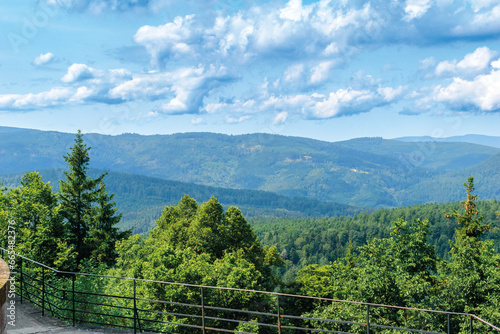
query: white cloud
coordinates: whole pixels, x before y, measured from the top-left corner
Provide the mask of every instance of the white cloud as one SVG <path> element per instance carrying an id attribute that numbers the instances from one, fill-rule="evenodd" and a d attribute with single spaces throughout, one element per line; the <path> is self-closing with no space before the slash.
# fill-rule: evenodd
<path id="1" fill-rule="evenodd" d="M 500 91 L 500 70 L 492 70 L 491 73 L 478 76 L 472 80 L 466 80 L 459 78 L 454 78 L 453 82 L 446 86 L 438 85 L 434 90 L 434 100 L 437 102 L 442 102 L 457 110 L 475 112 L 479 111 L 484 112 L 491 112 L 500 111 L 500 94 L 497 93 Z"/>
<path id="2" fill-rule="evenodd" d="M 319 119 L 337 117 L 362 113 L 370 111 L 374 108 L 386 105 L 389 101 L 382 95 L 377 91 L 344 89 L 340 89 L 330 93 L 329 96 L 321 99 L 313 99 L 315 100 L 312 106 L 305 110 L 310 118 L 315 118 Z"/>
<path id="3" fill-rule="evenodd" d="M 124 69 L 114 69 L 105 71 L 96 69 L 83 64 L 72 64 L 61 80 L 67 87 L 58 87 L 46 92 L 35 94 L 12 94 L 0 95 L 0 108 L 25 110 L 37 108 L 58 106 L 74 103 L 81 104 L 94 102 L 112 104 L 138 100 L 150 101 L 161 100 L 165 101 L 157 111 L 174 114 L 187 113 L 197 113 L 203 111 L 203 99 L 215 88 L 233 79 L 224 67 L 190 67 L 182 68 L 169 72 L 155 72 L 134 74 Z"/>
<path id="4" fill-rule="evenodd" d="M 390 102 L 392 101 L 402 94 L 403 90 L 403 88 L 404 87 L 400 86 L 396 88 L 388 87 L 381 87 L 377 89 L 377 92 L 383 97 L 385 101 Z"/>
<path id="5" fill-rule="evenodd" d="M 109 90 L 109 95 L 113 98 L 119 98 L 123 100 L 150 99 L 156 99 L 169 93 L 171 89 L 173 78 L 171 73 L 153 73 L 149 74 L 139 74 L 135 75 L 129 80 L 123 82 Z"/>
<path id="6" fill-rule="evenodd" d="M 60 80 L 66 83 L 71 83 L 84 80 L 90 79 L 94 77 L 95 69 L 91 68 L 84 64 L 77 64 L 75 63 L 68 68 L 67 73 L 63 76 L 64 77 Z"/>
<path id="7" fill-rule="evenodd" d="M 452 28 L 451 32 L 457 36 L 469 37 L 474 36 L 486 36 L 491 37 L 500 35 L 500 6 L 496 0 L 494 0 L 497 5 L 495 7 L 480 11 L 477 8 L 483 9 L 483 7 L 477 7 L 475 11 L 466 16 L 469 18 L 459 22 L 456 26 Z"/>
<path id="8" fill-rule="evenodd" d="M 213 63 L 230 60 L 240 65 L 249 61 L 272 58 L 300 59 L 337 56 L 342 57 L 350 38 L 360 30 L 372 28 L 375 21 L 379 19 L 377 12 L 367 3 L 359 8 L 348 8 L 333 2 L 323 1 L 304 6 L 300 0 L 292 0 L 282 7 L 274 7 L 270 5 L 255 6 L 249 9 L 241 10 L 231 16 L 217 16 L 212 20 L 207 20 L 201 16 L 191 15 L 176 18 L 171 22 L 156 26 L 143 26 L 138 29 L 134 37 L 135 42 L 144 46 L 151 57 L 151 65 L 161 67 L 166 65 L 172 59 L 202 63 Z M 379 27 L 381 22 L 376 22 Z"/>
<path id="9" fill-rule="evenodd" d="M 169 74 L 171 94 L 172 98 L 168 97 L 169 101 L 161 105 L 161 112 L 172 114 L 197 113 L 204 111 L 203 103 L 203 99 L 209 94 L 211 90 L 222 84 L 222 82 L 232 80 L 231 76 L 229 76 L 224 68 L 217 68 L 211 67 L 207 69 L 201 67 L 196 68 L 186 68 L 178 70 Z"/>
<path id="10" fill-rule="evenodd" d="M 485 8 L 492 7 L 490 6 L 498 4 L 498 0 L 469 0 L 472 7 L 475 12 L 477 12 Z"/>
<path id="11" fill-rule="evenodd" d="M 464 59 L 458 62 L 457 66 L 458 70 L 473 71 L 478 73 L 487 69 L 489 65 L 491 60 L 495 55 L 496 53 L 491 51 L 488 47 L 484 46 L 484 47 L 477 48 L 474 52 L 465 56 Z"/>
<path id="12" fill-rule="evenodd" d="M 226 118 L 226 122 L 230 124 L 235 124 L 240 123 L 251 118 L 251 116 L 249 115 L 243 115 L 245 116 L 235 117 L 227 116 Z"/>
<path id="13" fill-rule="evenodd" d="M 301 81 L 305 78 L 303 77 L 304 71 L 304 64 L 295 64 L 288 67 L 283 76 L 283 79 L 288 82 L 294 82 Z"/>
<path id="14" fill-rule="evenodd" d="M 282 111 L 284 112 L 280 112 L 275 118 L 273 124 L 275 125 L 284 124 L 288 116 L 288 112 Z"/>
<path id="15" fill-rule="evenodd" d="M 332 61 L 324 61 L 319 64 L 312 69 L 311 72 L 310 82 L 313 84 L 317 84 L 327 80 L 330 76 L 330 71 L 332 67 L 336 64 Z"/>
<path id="16" fill-rule="evenodd" d="M 176 17 L 173 22 L 157 26 L 143 26 L 138 30 L 134 36 L 134 41 L 139 44 L 143 45 L 152 58 L 152 64 L 159 67 L 162 57 L 195 56 L 190 54 L 196 52 L 195 43 L 199 42 L 200 33 L 198 24 L 193 15 L 188 15 L 184 17 Z"/>
<path id="17" fill-rule="evenodd" d="M 492 59 L 496 56 L 497 52 L 491 51 L 488 47 L 484 46 L 478 48 L 472 53 L 467 54 L 461 61 L 454 60 L 450 61 L 448 60 L 442 61 L 435 67 L 435 75 L 442 78 L 451 77 L 462 77 L 472 78 L 480 74 L 487 73 L 489 69 Z"/>
<path id="18" fill-rule="evenodd" d="M 405 10 L 406 15 L 405 18 L 406 21 L 410 21 L 416 18 L 418 18 L 424 15 L 428 10 L 431 6 L 430 0 L 407 0 Z"/>
<path id="19" fill-rule="evenodd" d="M 0 108 L 7 109 L 30 110 L 42 107 L 51 107 L 60 105 L 69 99 L 73 94 L 71 90 L 67 88 L 53 88 L 51 90 L 35 94 L 31 93 L 25 94 L 12 94 L 0 95 Z"/>
<path id="20" fill-rule="evenodd" d="M 311 11 L 311 7 L 303 7 L 302 4 L 302 0 L 290 0 L 286 6 L 286 7 L 280 10 L 280 18 L 295 21 L 299 21 L 304 18 L 308 16 Z"/>
<path id="21" fill-rule="evenodd" d="M 50 52 L 48 52 L 44 54 L 41 54 L 34 59 L 32 63 L 35 66 L 41 66 L 49 64 L 57 61 L 57 60 L 54 54 Z"/>

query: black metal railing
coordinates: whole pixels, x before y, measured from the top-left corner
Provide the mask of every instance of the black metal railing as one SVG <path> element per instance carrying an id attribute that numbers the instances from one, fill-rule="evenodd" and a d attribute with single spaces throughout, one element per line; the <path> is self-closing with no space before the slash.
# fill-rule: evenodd
<path id="1" fill-rule="evenodd" d="M 10 276 L 15 280 L 16 292 L 21 303 L 26 300 L 40 308 L 43 317 L 46 312 L 71 324 L 83 323 L 120 328 L 139 332 L 178 333 L 208 333 L 219 332 L 248 334 L 257 333 L 390 333 L 408 332 L 438 334 L 466 332 L 471 333 L 499 333 L 500 329 L 472 314 L 451 312 L 366 303 L 252 290 L 186 284 L 122 277 L 59 271 L 15 253 L 16 261 Z M 3 258 L 7 253 L 11 259 L 13 253 L 0 247 Z M 165 296 L 162 301 L 152 296 Z M 324 311 L 315 313 L 315 309 Z"/>

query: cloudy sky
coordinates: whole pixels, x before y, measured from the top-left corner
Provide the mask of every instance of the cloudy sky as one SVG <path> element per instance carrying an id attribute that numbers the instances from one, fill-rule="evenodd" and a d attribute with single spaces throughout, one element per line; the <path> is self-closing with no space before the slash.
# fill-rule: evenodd
<path id="1" fill-rule="evenodd" d="M 498 0 L 288 0 L 205 0 L 24 0 L 0 2 L 0 125 L 72 132 L 78 131 L 116 134 L 131 132 L 143 134 L 166 134 L 178 132 L 203 131 L 235 134 L 261 132 L 308 137 L 331 141 L 367 136 L 390 138 L 409 135 L 445 137 L 470 133 L 500 136 L 500 4 Z"/>

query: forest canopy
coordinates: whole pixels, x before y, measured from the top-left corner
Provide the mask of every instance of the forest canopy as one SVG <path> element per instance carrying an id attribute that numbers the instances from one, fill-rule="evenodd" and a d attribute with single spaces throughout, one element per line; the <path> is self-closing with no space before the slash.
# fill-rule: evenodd
<path id="1" fill-rule="evenodd" d="M 465 184 L 466 199 L 459 204 L 432 204 L 357 214 L 353 217 L 309 220 L 255 220 L 250 224 L 239 209 L 233 205 L 225 210 L 215 196 L 200 204 L 193 198 L 185 194 L 175 206 L 166 206 L 153 229 L 144 235 L 132 235 L 131 231 L 121 231 L 116 227 L 122 217 L 105 185 L 106 172 L 94 179 L 88 175 L 89 147 L 83 143 L 83 136 L 78 132 L 74 145 L 64 157 L 68 168 L 56 194 L 36 171 L 24 175 L 18 187 L 0 190 L 0 244 L 5 248 L 12 247 L 18 253 L 57 269 L 88 272 L 110 276 L 193 284 L 207 286 L 283 292 L 311 296 L 408 307 L 470 313 L 493 322 L 500 317 L 500 256 L 498 252 L 500 208 L 500 202 L 495 200 L 477 202 L 473 176 Z M 343 304 L 326 304 L 310 302 L 291 306 L 303 316 L 311 318 L 333 318 L 363 322 L 362 313 L 354 313 Z M 214 294 L 206 297 L 206 301 L 226 309 L 249 309 L 251 305 L 273 305 L 267 295 L 256 296 L 246 292 L 232 294 Z M 138 288 L 143 298 L 153 300 L 199 300 L 198 292 L 189 294 L 181 285 L 168 288 L 160 284 L 149 284 Z M 389 315 L 382 310 L 377 315 L 382 323 L 424 324 L 431 331 L 442 331 L 441 325 L 432 319 L 407 318 L 405 314 Z M 132 287 L 123 280 L 101 283 L 100 289 L 109 294 L 123 293 L 130 295 Z M 323 325 L 322 329 L 344 332 L 358 332 L 359 328 L 340 322 Z M 462 330 L 463 322 L 453 322 L 453 333 Z M 15 226 L 15 248 L 12 242 L 11 226 Z M 235 330 L 241 318 L 233 314 Z M 166 306 L 159 304 L 154 311 L 163 312 Z M 69 283 L 60 277 L 60 284 Z"/>

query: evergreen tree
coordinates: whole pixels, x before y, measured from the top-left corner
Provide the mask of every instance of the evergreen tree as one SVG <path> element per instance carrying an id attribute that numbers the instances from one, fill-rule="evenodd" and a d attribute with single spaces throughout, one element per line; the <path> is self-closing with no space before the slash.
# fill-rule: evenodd
<path id="1" fill-rule="evenodd" d="M 88 244 L 91 251 L 91 258 L 101 263 L 104 263 L 110 266 L 114 264 L 117 257 L 117 253 L 115 249 L 115 245 L 117 241 L 128 237 L 132 234 L 131 230 L 120 231 L 116 226 L 120 221 L 122 214 L 116 214 L 117 209 L 116 204 L 113 200 L 114 194 L 109 194 L 105 184 L 102 180 L 96 195 L 95 204 L 92 215 L 93 220 L 89 230 Z"/>
<path id="2" fill-rule="evenodd" d="M 492 301 L 493 297 L 498 298 L 498 286 L 500 286 L 500 255 L 494 251 L 492 240 L 484 241 L 480 239 L 484 232 L 490 228 L 490 224 L 482 224 L 483 216 L 479 214 L 475 204 L 478 196 L 472 195 L 474 188 L 473 177 L 469 177 L 466 187 L 467 195 L 466 200 L 461 203 L 465 209 L 464 213 L 459 213 L 456 209 L 451 213 L 446 213 L 446 217 L 454 217 L 460 226 L 455 233 L 455 240 L 451 245 L 451 262 L 442 264 L 440 278 L 443 287 L 441 299 L 446 303 L 445 307 L 458 312 L 470 312 L 479 314 L 486 309 L 499 306 Z"/>
<path id="3" fill-rule="evenodd" d="M 60 190 L 59 194 L 61 205 L 61 214 L 67 226 L 69 242 L 74 246 L 76 254 L 76 264 L 79 265 L 83 259 L 88 259 L 112 264 L 116 257 L 114 250 L 114 243 L 127 236 L 130 232 L 120 233 L 115 226 L 119 221 L 121 215 L 115 216 L 115 204 L 112 200 L 113 196 L 108 194 L 103 181 L 106 172 L 94 180 L 87 175 L 90 160 L 89 153 L 90 147 L 83 143 L 83 136 L 79 130 L 75 139 L 75 144 L 64 158 L 70 170 L 64 172 L 65 180 L 60 180 Z"/>

